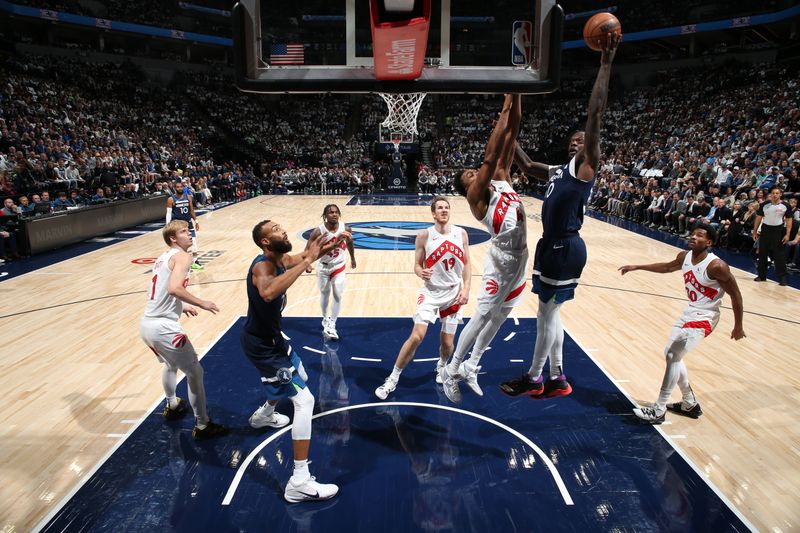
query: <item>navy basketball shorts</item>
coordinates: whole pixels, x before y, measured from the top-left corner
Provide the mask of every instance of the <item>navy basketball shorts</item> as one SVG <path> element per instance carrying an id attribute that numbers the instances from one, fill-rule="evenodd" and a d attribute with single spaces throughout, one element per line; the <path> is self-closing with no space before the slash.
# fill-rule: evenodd
<path id="1" fill-rule="evenodd" d="M 295 351 L 281 339 L 277 343 L 272 339 L 266 339 L 252 335 L 243 330 L 240 338 L 241 346 L 246 356 L 259 372 L 266 391 L 267 400 L 278 400 L 292 397 L 301 389 L 306 388 L 306 383 L 299 375 L 297 371 L 301 364 L 301 360 Z M 289 369 L 294 367 L 290 382 L 282 383 L 275 379 L 279 376 L 281 369 Z"/>
<path id="2" fill-rule="evenodd" d="M 533 281 L 533 292 L 539 295 L 541 301 L 547 302 L 555 298 L 555 303 L 563 303 L 574 298 L 574 291 L 579 282 L 581 274 L 587 260 L 587 253 L 585 243 L 578 234 L 561 239 L 551 240 L 540 239 L 537 244 L 534 258 Z"/>

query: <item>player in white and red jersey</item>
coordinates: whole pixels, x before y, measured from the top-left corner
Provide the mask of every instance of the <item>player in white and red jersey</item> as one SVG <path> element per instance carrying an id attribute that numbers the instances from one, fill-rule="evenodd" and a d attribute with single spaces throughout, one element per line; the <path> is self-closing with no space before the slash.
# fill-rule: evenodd
<path id="1" fill-rule="evenodd" d="M 471 274 L 468 246 L 468 236 L 464 229 L 450 224 L 450 202 L 445 198 L 440 196 L 433 199 L 431 209 L 434 225 L 419 231 L 416 238 L 414 273 L 425 281 L 417 300 L 417 309 L 413 318 L 414 328 L 398 354 L 393 371 L 375 391 L 377 398 L 384 399 L 396 388 L 401 372 L 410 363 L 427 332 L 428 325 L 434 323 L 438 317 L 441 322 L 440 345 L 440 358 L 437 364 L 437 383 L 440 369 L 453 352 L 453 340 L 458 324 L 462 323 L 460 308 L 468 302 Z"/>
<path id="2" fill-rule="evenodd" d="M 486 256 L 476 312 L 461 333 L 451 361 L 442 369 L 441 377 L 445 394 L 453 402 L 460 402 L 461 398 L 458 382 L 463 379 L 476 394 L 483 395 L 477 381 L 480 359 L 513 308 L 521 299 L 525 284 L 526 268 L 528 256 L 526 218 L 524 207 L 511 184 L 510 167 L 514 157 L 514 148 L 521 118 L 521 100 L 519 95 L 506 95 L 504 103 L 486 147 L 484 161 L 479 169 L 465 170 L 455 181 L 456 190 L 465 195 L 475 218 L 483 223 L 492 236 L 491 246 Z M 471 348 L 470 360 L 463 360 Z"/>
<path id="3" fill-rule="evenodd" d="M 666 369 L 659 396 L 652 407 L 638 407 L 633 410 L 636 417 L 653 424 L 663 423 L 667 410 L 696 419 L 703 413 L 689 384 L 687 370 L 682 358 L 714 330 L 720 316 L 720 307 L 725 293 L 730 294 L 734 316 L 734 327 L 731 333 L 731 338 L 738 340 L 746 336 L 742 326 L 743 302 L 738 286 L 726 263 L 709 251 L 716 238 L 716 231 L 710 225 L 700 224 L 693 229 L 688 241 L 689 251 L 681 251 L 672 262 L 643 265 L 627 265 L 619 268 L 621 274 L 636 270 L 666 273 L 682 270 L 685 287 L 689 303 L 683 314 L 673 327 L 665 349 Z M 668 403 L 670 395 L 677 383 L 682 393 L 682 402 Z"/>
<path id="4" fill-rule="evenodd" d="M 345 250 L 349 253 L 351 268 L 355 269 L 357 265 L 355 257 L 352 239 L 348 237 L 317 261 L 317 284 L 321 293 L 320 302 L 323 319 L 322 320 L 323 334 L 327 340 L 339 340 L 336 324 L 338 317 L 345 285 L 346 272 L 345 274 L 346 263 Z M 350 229 L 341 219 L 341 210 L 334 204 L 325 205 L 322 216 L 324 223 L 313 230 L 309 238 L 309 242 L 319 235 L 323 235 L 322 244 L 323 248 L 329 243 L 338 239 L 340 235 L 346 232 L 350 233 Z M 333 295 L 333 302 L 330 316 L 328 312 L 331 294 Z"/>
<path id="5" fill-rule="evenodd" d="M 145 343 L 165 365 L 162 375 L 162 382 L 166 398 L 166 403 L 163 414 L 166 419 L 178 419 L 187 413 L 186 405 L 176 394 L 177 370 L 181 370 L 187 377 L 189 399 L 196 418 L 196 425 L 192 434 L 197 440 L 225 435 L 228 431 L 228 427 L 211 422 L 206 410 L 206 402 L 202 368 L 192 345 L 178 321 L 182 312 L 194 317 L 199 313 L 193 305 L 214 313 L 219 310 L 213 302 L 195 297 L 186 288 L 193 258 L 188 251 L 192 244 L 188 222 L 181 220 L 173 220 L 164 227 L 162 234 L 170 249 L 159 257 L 154 264 L 152 277 L 148 290 L 148 298 L 144 315 L 140 323 L 140 335 Z M 191 305 L 184 307 L 183 302 Z"/>

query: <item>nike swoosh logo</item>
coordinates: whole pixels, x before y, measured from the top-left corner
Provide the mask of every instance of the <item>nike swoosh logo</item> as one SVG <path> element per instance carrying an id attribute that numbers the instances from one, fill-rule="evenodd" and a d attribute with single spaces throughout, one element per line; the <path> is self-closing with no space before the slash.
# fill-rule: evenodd
<path id="1" fill-rule="evenodd" d="M 556 246 L 554 244 L 553 249 L 560 249 L 564 247 L 564 245 Z"/>
<path id="2" fill-rule="evenodd" d="M 314 494 L 307 493 L 297 490 L 297 492 L 306 496 L 314 498 L 319 498 L 319 494 L 318 492 L 312 493 Z"/>

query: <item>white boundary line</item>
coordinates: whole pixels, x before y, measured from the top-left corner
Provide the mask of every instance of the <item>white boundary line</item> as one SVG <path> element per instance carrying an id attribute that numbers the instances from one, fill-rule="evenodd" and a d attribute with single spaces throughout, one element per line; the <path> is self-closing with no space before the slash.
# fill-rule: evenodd
<path id="1" fill-rule="evenodd" d="M 548 469 L 557 485 L 566 505 L 574 505 L 572 498 L 555 466 L 547 455 L 527 437 L 518 431 L 500 422 L 480 414 L 444 405 L 413 402 L 378 402 L 346 406 L 314 415 L 311 420 L 340 412 L 357 409 L 390 406 L 399 406 L 422 407 L 445 410 L 473 417 L 496 426 L 512 434 L 534 450 Z M 259 452 L 270 443 L 291 430 L 292 424 L 284 427 L 261 442 L 247 457 L 240 465 L 230 485 L 222 502 L 223 507 L 229 505 L 247 468 Z"/>
<path id="2" fill-rule="evenodd" d="M 320 350 L 307 346 L 304 345 L 302 348 L 308 351 L 315 353 L 324 355 L 327 352 Z"/>
<path id="3" fill-rule="evenodd" d="M 376 358 L 371 358 L 357 357 L 353 356 L 352 358 L 351 356 L 351 360 L 361 361 L 372 362 L 380 362 L 383 360 Z"/>
<path id="4" fill-rule="evenodd" d="M 686 454 L 685 452 L 676 445 L 673 439 L 658 425 L 653 425 L 654 429 L 658 432 L 708 486 L 734 513 L 751 531 L 758 531 L 752 523 L 744 516 L 708 477 Z M 637 404 L 624 388 L 619 385 L 609 373 L 583 346 L 564 326 L 564 330 L 606 376 L 628 400 L 634 406 Z"/>
<path id="5" fill-rule="evenodd" d="M 420 362 L 429 362 L 438 361 L 441 359 L 438 357 L 434 357 L 432 358 L 426 358 L 414 359 L 411 361 Z"/>
<path id="6" fill-rule="evenodd" d="M 160 404 L 164 401 L 164 397 L 160 397 L 145 413 L 122 437 L 94 466 L 82 479 L 77 485 L 72 488 L 50 512 L 33 528 L 33 532 L 38 532 L 51 521 L 54 517 L 93 476 L 139 427 L 156 408 Z M 198 359 L 202 359 L 211 347 L 215 346 L 218 342 L 242 316 L 238 314 L 223 331 L 216 337 L 203 354 L 198 356 Z M 186 377 L 182 375 L 178 382 L 179 383 Z"/>

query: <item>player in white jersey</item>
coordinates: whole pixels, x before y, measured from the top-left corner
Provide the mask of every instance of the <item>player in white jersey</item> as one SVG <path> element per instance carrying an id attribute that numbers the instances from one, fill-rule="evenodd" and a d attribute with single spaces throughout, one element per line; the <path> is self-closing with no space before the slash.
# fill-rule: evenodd
<path id="1" fill-rule="evenodd" d="M 163 414 L 166 419 L 178 419 L 187 413 L 186 405 L 176 394 L 177 370 L 181 370 L 187 377 L 189 399 L 196 418 L 196 425 L 191 435 L 198 440 L 225 435 L 228 431 L 228 427 L 211 422 L 206 410 L 206 402 L 202 368 L 192 345 L 178 321 L 182 312 L 194 317 L 199 313 L 193 305 L 214 313 L 219 310 L 213 302 L 195 297 L 186 288 L 193 258 L 188 252 L 192 242 L 187 221 L 173 220 L 164 227 L 162 234 L 170 249 L 159 257 L 155 262 L 148 292 L 148 298 L 144 315 L 140 323 L 140 335 L 145 343 L 165 366 L 162 375 L 162 383 L 167 399 Z M 184 302 L 190 305 L 184 307 Z"/>
<path id="2" fill-rule="evenodd" d="M 519 95 L 506 95 L 504 103 L 486 147 L 484 161 L 480 168 L 467 170 L 455 179 L 456 190 L 465 195 L 475 218 L 483 223 L 492 236 L 491 245 L 486 257 L 476 312 L 460 334 L 452 359 L 440 372 L 445 395 L 456 404 L 462 400 L 458 382 L 463 379 L 476 394 L 483 395 L 477 381 L 480 359 L 513 308 L 521 299 L 524 288 L 528 255 L 525 210 L 511 184 L 510 167 L 513 161 L 515 143 L 521 119 L 521 100 Z M 470 360 L 463 360 L 471 348 Z"/>
<path id="3" fill-rule="evenodd" d="M 321 304 L 323 334 L 326 339 L 335 340 L 339 339 L 336 327 L 345 285 L 346 275 L 345 271 L 346 263 L 345 250 L 349 252 L 351 268 L 355 269 L 357 265 L 354 253 L 354 246 L 351 238 L 345 238 L 341 243 L 319 259 L 317 263 L 317 284 L 320 291 L 320 306 Z M 334 204 L 325 205 L 322 216 L 324 223 L 313 230 L 309 238 L 309 242 L 319 235 L 323 236 L 323 248 L 327 243 L 337 240 L 345 231 L 349 235 L 351 230 L 341 219 L 341 210 Z M 328 312 L 331 294 L 334 297 L 330 316 Z"/>
<path id="4" fill-rule="evenodd" d="M 633 410 L 635 415 L 648 423 L 659 424 L 663 422 L 667 410 L 696 419 L 703 413 L 690 385 L 683 357 L 713 331 L 720 317 L 720 307 L 725 293 L 730 294 L 734 316 L 734 327 L 731 333 L 731 338 L 738 340 L 746 336 L 742 326 L 743 312 L 743 302 L 737 283 L 726 263 L 709 251 L 716 238 L 716 231 L 710 225 L 700 224 L 693 229 L 688 241 L 689 251 L 681 251 L 672 262 L 643 265 L 627 265 L 619 268 L 621 275 L 637 269 L 660 273 L 667 273 L 682 270 L 685 287 L 689 303 L 683 314 L 673 327 L 665 349 L 666 369 L 659 396 L 652 407 L 638 407 Z M 668 403 L 670 395 L 677 383 L 683 396 L 681 402 Z"/>
<path id="5" fill-rule="evenodd" d="M 401 372 L 410 363 L 427 332 L 428 325 L 434 323 L 438 317 L 441 322 L 440 345 L 440 358 L 437 364 L 437 382 L 439 382 L 439 371 L 453 352 L 453 340 L 458 324 L 462 323 L 460 308 L 468 302 L 471 274 L 468 247 L 468 236 L 464 229 L 450 224 L 450 202 L 445 198 L 440 196 L 433 199 L 431 209 L 434 225 L 419 231 L 416 238 L 414 273 L 425 281 L 417 300 L 417 309 L 413 318 L 414 328 L 398 354 L 393 371 L 375 391 L 376 396 L 383 400 L 396 388 Z"/>

